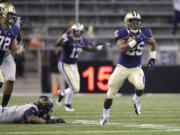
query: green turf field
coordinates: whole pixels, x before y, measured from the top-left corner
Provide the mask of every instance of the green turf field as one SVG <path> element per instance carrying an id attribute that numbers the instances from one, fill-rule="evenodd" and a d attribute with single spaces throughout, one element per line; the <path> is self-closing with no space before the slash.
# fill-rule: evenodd
<path id="1" fill-rule="evenodd" d="M 48 124 L 44 125 L 36 124 L 0 124 L 0 135 L 8 135 L 6 134 L 15 135 L 13 134 L 22 135 L 41 135 L 45 134 L 50 135 L 75 135 L 73 134 L 82 135 L 143 135 L 180 135 L 180 96 L 164 96 L 142 97 L 141 101 L 142 109 L 142 116 L 137 116 L 134 112 L 134 110 L 131 99 L 131 96 L 123 97 L 116 97 L 114 100 L 110 115 L 109 123 L 104 126 L 99 126 L 99 120 L 102 113 L 104 99 L 104 95 L 81 95 L 83 96 L 73 98 L 73 105 L 76 111 L 74 112 L 65 112 L 62 107 L 58 107 L 55 103 L 54 111 L 52 115 L 56 117 L 61 117 L 65 119 L 68 123 L 64 124 Z M 9 105 L 20 105 L 29 102 L 33 102 L 37 97 L 12 97 Z M 0 101 L 3 99 L 0 97 Z M 57 98 L 53 98 L 54 101 Z"/>

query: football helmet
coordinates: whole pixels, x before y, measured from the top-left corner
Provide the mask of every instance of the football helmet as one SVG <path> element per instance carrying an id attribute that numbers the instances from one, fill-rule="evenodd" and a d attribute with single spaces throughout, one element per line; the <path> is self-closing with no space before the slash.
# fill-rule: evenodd
<path id="1" fill-rule="evenodd" d="M 141 27 L 142 22 L 141 21 L 141 17 L 139 13 L 134 11 L 130 11 L 132 12 L 128 12 L 125 17 L 124 19 L 124 23 L 125 25 L 130 31 L 131 32 L 135 34 L 137 34 L 139 31 Z"/>
<path id="2" fill-rule="evenodd" d="M 83 24 L 78 23 L 73 25 L 72 25 L 71 29 L 72 37 L 74 40 L 80 41 L 81 39 L 81 37 L 84 32 L 84 28 Z"/>
<path id="3" fill-rule="evenodd" d="M 11 4 L 7 2 L 4 2 L 0 3 L 0 20 L 4 22 L 2 23 L 5 23 L 9 25 L 9 24 L 13 24 L 16 20 L 16 12 L 15 7 Z"/>
<path id="4" fill-rule="evenodd" d="M 39 117 L 42 117 L 46 114 L 50 114 L 53 110 L 53 103 L 52 99 L 48 98 L 50 97 L 44 96 L 39 96 L 34 104 L 38 107 L 39 113 Z"/>

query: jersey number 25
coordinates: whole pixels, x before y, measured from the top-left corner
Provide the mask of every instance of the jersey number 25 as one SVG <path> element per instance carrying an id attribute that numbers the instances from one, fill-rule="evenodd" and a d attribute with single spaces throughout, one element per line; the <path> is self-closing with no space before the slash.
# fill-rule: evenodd
<path id="1" fill-rule="evenodd" d="M 126 53 L 127 55 L 132 56 L 138 56 L 142 55 L 143 50 L 144 46 L 143 47 L 144 42 L 141 42 L 141 43 L 137 45 L 137 47 L 130 50 Z"/>

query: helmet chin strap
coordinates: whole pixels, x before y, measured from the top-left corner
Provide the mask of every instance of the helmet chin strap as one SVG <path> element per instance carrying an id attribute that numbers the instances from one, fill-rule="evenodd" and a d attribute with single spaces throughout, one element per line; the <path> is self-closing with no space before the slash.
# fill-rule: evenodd
<path id="1" fill-rule="evenodd" d="M 77 41 L 81 41 L 82 38 L 81 37 L 77 38 L 78 37 L 73 37 L 73 40 Z"/>
<path id="2" fill-rule="evenodd" d="M 130 32 L 134 33 L 132 34 L 136 34 L 140 31 L 137 29 L 138 30 L 134 30 L 130 28 Z"/>

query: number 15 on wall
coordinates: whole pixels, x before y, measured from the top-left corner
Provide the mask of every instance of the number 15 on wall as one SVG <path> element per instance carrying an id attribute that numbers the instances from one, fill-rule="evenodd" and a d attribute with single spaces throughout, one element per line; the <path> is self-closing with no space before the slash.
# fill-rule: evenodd
<path id="1" fill-rule="evenodd" d="M 83 78 L 87 78 L 88 84 L 87 82 L 88 86 L 88 91 L 94 91 L 95 87 L 95 83 L 97 87 L 97 88 L 102 91 L 107 91 L 108 87 L 108 82 L 111 74 L 113 70 L 113 67 L 111 66 L 100 66 L 97 68 L 96 68 L 93 66 L 89 66 L 87 69 L 82 72 L 82 76 Z M 97 78 L 97 82 L 95 81 Z M 96 70 L 98 71 L 95 71 Z M 95 74 L 96 73 L 98 74 Z"/>

